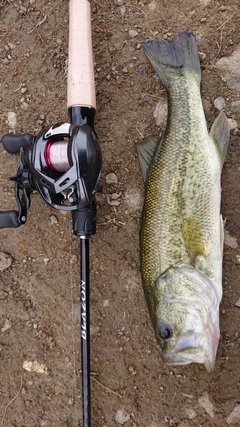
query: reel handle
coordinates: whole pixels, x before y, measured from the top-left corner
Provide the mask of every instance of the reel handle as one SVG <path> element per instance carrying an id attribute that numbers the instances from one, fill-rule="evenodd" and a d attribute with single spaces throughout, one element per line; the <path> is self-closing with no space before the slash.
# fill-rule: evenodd
<path id="1" fill-rule="evenodd" d="M 9 210 L 11 211 L 0 211 L 0 229 L 3 228 L 16 228 L 23 224 L 22 223 L 19 219 L 19 212 L 14 210 Z"/>
<path id="2" fill-rule="evenodd" d="M 2 143 L 6 151 L 11 154 L 15 153 L 19 153 L 21 148 L 26 149 L 30 147 L 34 142 L 34 136 L 30 134 L 15 135 L 9 134 L 7 134 L 2 137 Z"/>

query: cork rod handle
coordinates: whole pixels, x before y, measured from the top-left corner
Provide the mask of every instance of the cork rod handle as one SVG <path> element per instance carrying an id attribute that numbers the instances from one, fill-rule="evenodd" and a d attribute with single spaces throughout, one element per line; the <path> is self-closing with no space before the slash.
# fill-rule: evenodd
<path id="1" fill-rule="evenodd" d="M 86 106 L 96 108 L 96 100 L 94 74 L 91 29 L 91 15 L 90 4 L 88 0 L 69 0 L 69 41 L 68 64 L 67 106 L 69 108 L 75 106 Z"/>

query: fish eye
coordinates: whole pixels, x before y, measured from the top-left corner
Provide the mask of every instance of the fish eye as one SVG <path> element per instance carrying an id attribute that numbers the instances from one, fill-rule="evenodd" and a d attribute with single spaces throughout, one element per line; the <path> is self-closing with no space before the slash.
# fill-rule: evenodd
<path id="1" fill-rule="evenodd" d="M 170 325 L 163 322 L 162 322 L 158 325 L 157 332 L 158 334 L 161 339 L 166 340 L 172 337 L 173 333 L 172 327 Z"/>

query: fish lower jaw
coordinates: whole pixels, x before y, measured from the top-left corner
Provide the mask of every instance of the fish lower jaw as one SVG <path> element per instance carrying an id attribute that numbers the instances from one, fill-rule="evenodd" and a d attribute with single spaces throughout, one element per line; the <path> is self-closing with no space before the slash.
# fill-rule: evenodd
<path id="1" fill-rule="evenodd" d="M 215 358 L 212 362 L 209 358 L 206 358 L 206 355 L 203 350 L 194 348 L 193 349 L 189 349 L 184 351 L 180 351 L 176 353 L 173 353 L 163 354 L 163 361 L 168 365 L 176 365 L 174 366 L 181 365 L 185 365 L 193 363 L 197 363 L 202 364 L 204 365 L 207 372 L 210 373 L 213 371 Z"/>

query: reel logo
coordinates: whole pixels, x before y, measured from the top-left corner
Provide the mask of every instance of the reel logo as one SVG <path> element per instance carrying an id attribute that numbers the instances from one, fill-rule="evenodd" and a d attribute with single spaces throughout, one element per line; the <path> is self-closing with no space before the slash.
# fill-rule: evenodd
<path id="1" fill-rule="evenodd" d="M 81 335 L 82 339 L 86 340 L 86 284 L 82 279 L 81 282 L 81 295 L 80 293 L 81 301 Z"/>

